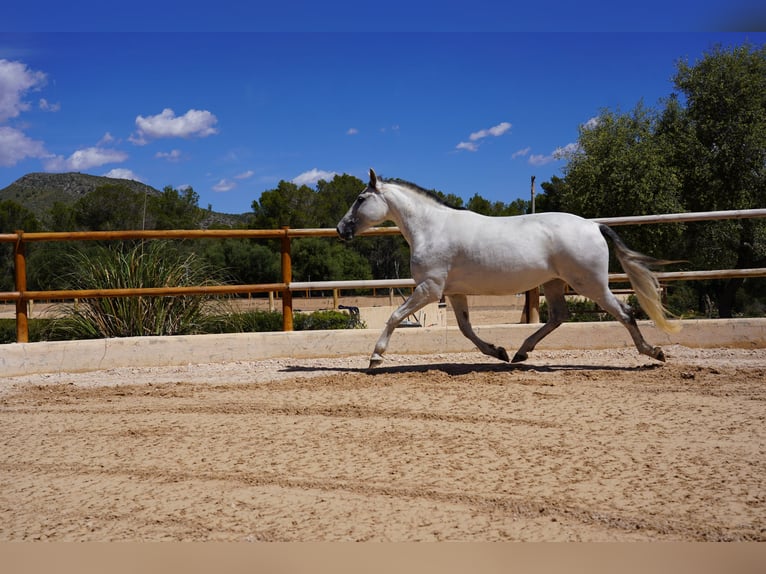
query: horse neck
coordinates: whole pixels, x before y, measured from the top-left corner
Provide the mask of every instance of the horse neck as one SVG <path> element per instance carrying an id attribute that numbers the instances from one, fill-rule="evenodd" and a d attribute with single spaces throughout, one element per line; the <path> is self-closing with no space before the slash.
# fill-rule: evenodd
<path id="1" fill-rule="evenodd" d="M 411 248 L 415 246 L 414 241 L 421 234 L 423 230 L 429 227 L 428 223 L 439 206 L 432 202 L 415 191 L 410 190 L 401 186 L 388 184 L 387 197 L 390 218 L 398 226 L 403 236 Z"/>

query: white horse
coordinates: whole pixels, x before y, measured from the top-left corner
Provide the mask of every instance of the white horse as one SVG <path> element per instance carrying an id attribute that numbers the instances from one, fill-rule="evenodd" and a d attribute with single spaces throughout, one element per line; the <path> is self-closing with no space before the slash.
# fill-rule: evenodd
<path id="1" fill-rule="evenodd" d="M 629 249 L 610 227 L 566 213 L 545 213 L 506 217 L 491 217 L 449 207 L 415 185 L 400 181 L 379 179 L 371 168 L 369 182 L 337 226 L 338 235 L 345 241 L 386 219 L 395 222 L 410 247 L 412 275 L 416 283 L 412 295 L 393 312 L 376 344 L 370 360 L 370 369 L 380 364 L 392 333 L 404 318 L 444 296 L 449 298 L 462 333 L 484 353 L 504 361 L 510 361 L 506 350 L 486 342 L 475 334 L 469 320 L 467 295 L 492 295 L 520 293 L 542 285 L 549 310 L 548 322 L 525 340 L 513 358 L 513 362 L 524 361 L 537 344 L 569 316 L 564 294 L 567 284 L 580 294 L 593 300 L 627 328 L 639 352 L 660 361 L 666 360 L 662 349 L 648 344 L 641 334 L 628 306 L 620 302 L 608 288 L 608 238 L 612 241 L 617 257 L 626 273 L 642 307 L 658 327 L 667 332 L 680 330 L 678 323 L 668 322 L 659 295 L 659 283 L 647 266 L 670 263 L 649 257 Z"/>

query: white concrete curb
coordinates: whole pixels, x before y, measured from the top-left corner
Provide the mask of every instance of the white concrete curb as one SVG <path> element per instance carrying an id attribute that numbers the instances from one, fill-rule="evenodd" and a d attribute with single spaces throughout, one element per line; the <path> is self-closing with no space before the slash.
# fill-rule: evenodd
<path id="1" fill-rule="evenodd" d="M 42 373 L 79 372 L 121 367 L 148 367 L 258 360 L 283 357 L 301 358 L 369 355 L 379 334 L 378 330 L 362 330 L 255 333 L 159 337 L 117 338 L 97 340 L 30 343 L 0 345 L 0 377 Z M 653 345 L 677 344 L 694 348 L 766 348 L 766 319 L 735 319 L 731 320 L 686 320 L 680 333 L 669 335 L 658 330 L 649 322 L 639 322 L 644 337 Z M 541 342 L 537 349 L 551 350 L 633 347 L 628 331 L 616 322 L 566 323 Z M 394 331 L 388 353 L 413 354 L 464 352 L 476 349 L 455 327 L 434 327 L 430 328 L 401 328 Z M 540 325 L 516 325 L 477 326 L 476 331 L 484 339 L 505 347 L 511 356 L 526 337 Z"/>

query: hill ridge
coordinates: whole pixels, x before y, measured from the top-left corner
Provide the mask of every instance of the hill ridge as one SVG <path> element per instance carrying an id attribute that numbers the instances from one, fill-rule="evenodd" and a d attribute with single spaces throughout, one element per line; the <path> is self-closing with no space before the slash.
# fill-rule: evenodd
<path id="1" fill-rule="evenodd" d="M 45 172 L 31 172 L 21 177 L 0 191 L 0 201 L 11 200 L 32 212 L 39 220 L 44 221 L 51 207 L 56 203 L 72 204 L 97 188 L 108 185 L 117 185 L 124 186 L 135 192 L 156 196 L 160 196 L 162 192 L 147 184 L 133 180 L 94 175 L 78 172 L 51 173 Z M 200 227 L 206 228 L 212 225 L 237 225 L 243 222 L 246 214 L 226 214 L 201 208 L 206 214 Z"/>

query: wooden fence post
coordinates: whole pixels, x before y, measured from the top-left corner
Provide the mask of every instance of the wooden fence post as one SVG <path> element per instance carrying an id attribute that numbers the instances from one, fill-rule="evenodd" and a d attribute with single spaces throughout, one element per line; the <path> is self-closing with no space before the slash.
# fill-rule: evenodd
<path id="1" fill-rule="evenodd" d="M 25 293 L 27 289 L 26 267 L 25 246 L 23 240 L 23 231 L 17 229 L 18 238 L 15 245 L 14 256 L 14 260 L 15 290 L 20 293 L 20 298 L 16 300 L 16 330 L 17 342 L 26 344 L 29 340 L 28 323 L 28 303 L 25 297 Z"/>
<path id="2" fill-rule="evenodd" d="M 292 281 L 291 260 L 291 244 L 288 232 L 290 226 L 282 226 L 284 233 L 281 240 L 281 258 L 282 282 L 287 286 L 283 294 L 282 306 L 283 316 L 283 331 L 293 331 L 293 319 L 292 296 L 289 286 Z"/>

